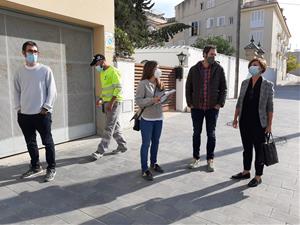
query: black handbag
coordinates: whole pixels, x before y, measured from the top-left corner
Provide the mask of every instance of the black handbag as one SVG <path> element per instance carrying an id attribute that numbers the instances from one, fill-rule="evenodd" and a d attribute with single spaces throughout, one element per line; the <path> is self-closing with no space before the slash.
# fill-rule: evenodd
<path id="1" fill-rule="evenodd" d="M 266 133 L 266 142 L 262 144 L 263 156 L 263 163 L 267 166 L 269 166 L 275 164 L 279 162 L 278 157 L 278 156 L 275 143 L 273 138 L 272 133 L 268 133 L 267 135 Z"/>
<path id="2" fill-rule="evenodd" d="M 139 113 L 139 111 L 135 113 L 131 120 L 130 121 L 134 119 L 134 123 L 133 130 L 138 131 L 140 131 L 140 118 L 144 110 L 144 107 Z"/>

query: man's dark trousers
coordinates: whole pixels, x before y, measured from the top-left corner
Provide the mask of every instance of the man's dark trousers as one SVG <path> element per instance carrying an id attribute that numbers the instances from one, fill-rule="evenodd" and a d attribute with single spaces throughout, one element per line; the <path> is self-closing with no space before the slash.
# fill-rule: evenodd
<path id="1" fill-rule="evenodd" d="M 216 143 L 215 129 L 219 112 L 219 110 L 217 109 L 209 109 L 205 110 L 201 109 L 197 109 L 193 108 L 192 110 L 191 108 L 191 113 L 193 125 L 193 156 L 196 160 L 200 158 L 200 154 L 201 136 L 203 121 L 205 117 L 206 124 L 207 140 L 207 154 L 206 159 L 209 160 L 214 158 L 214 151 Z"/>
<path id="2" fill-rule="evenodd" d="M 27 148 L 31 158 L 31 165 L 33 168 L 37 168 L 40 166 L 39 155 L 38 147 L 36 139 L 36 131 L 38 131 L 41 137 L 42 143 L 45 147 L 46 151 L 46 160 L 48 164 L 47 170 L 55 170 L 56 163 L 55 162 L 55 148 L 51 132 L 51 123 L 52 125 L 51 113 L 47 113 L 46 115 L 39 114 L 29 115 L 18 113 L 18 122 L 21 129 L 23 133 L 27 146 Z"/>

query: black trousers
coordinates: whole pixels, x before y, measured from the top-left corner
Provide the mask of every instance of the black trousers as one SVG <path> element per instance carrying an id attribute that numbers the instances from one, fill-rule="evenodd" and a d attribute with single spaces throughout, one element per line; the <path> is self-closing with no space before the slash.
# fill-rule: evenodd
<path id="1" fill-rule="evenodd" d="M 47 169 L 55 170 L 56 163 L 55 162 L 55 148 L 51 132 L 51 123 L 52 125 L 51 113 L 47 113 L 47 115 L 36 114 L 32 115 L 27 115 L 18 113 L 18 123 L 21 129 L 25 139 L 27 146 L 27 148 L 31 158 L 31 165 L 33 168 L 37 168 L 40 166 L 39 155 L 38 147 L 36 139 L 36 131 L 38 131 L 41 137 L 42 143 L 45 147 L 46 151 L 46 160 L 48 165 Z"/>
<path id="2" fill-rule="evenodd" d="M 253 146 L 255 150 L 255 167 L 256 175 L 259 176 L 263 175 L 263 170 L 264 166 L 263 161 L 263 154 L 262 145 L 265 141 L 265 129 L 258 125 L 252 125 L 257 123 L 249 124 L 241 122 L 240 125 L 240 131 L 243 147 L 244 148 L 243 155 L 243 162 L 244 170 L 250 170 L 251 168 L 252 161 L 253 155 Z"/>

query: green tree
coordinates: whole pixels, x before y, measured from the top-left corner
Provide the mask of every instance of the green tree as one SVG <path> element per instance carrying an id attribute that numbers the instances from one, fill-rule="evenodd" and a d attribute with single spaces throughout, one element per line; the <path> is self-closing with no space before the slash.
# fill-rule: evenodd
<path id="1" fill-rule="evenodd" d="M 182 32 L 185 29 L 190 28 L 190 26 L 182 23 L 175 23 L 173 24 L 167 25 L 157 30 L 151 32 L 149 39 L 147 44 L 150 45 L 155 46 L 160 45 L 160 46 L 164 44 L 164 42 L 167 42 L 174 37 L 174 35 L 178 33 L 178 32 Z"/>
<path id="2" fill-rule="evenodd" d="M 150 10 L 155 4 L 150 2 L 153 0 L 115 0 L 115 24 L 117 28 L 117 32 L 127 34 L 128 39 L 131 45 L 129 48 L 144 47 L 145 41 L 149 35 L 147 23 L 147 19 L 145 14 L 145 10 Z M 117 39 L 121 36 L 116 35 L 116 44 L 122 44 L 122 40 Z M 117 46 L 116 45 L 116 49 L 122 49 Z M 129 54 L 132 52 L 128 50 Z"/>
<path id="3" fill-rule="evenodd" d="M 297 62 L 297 57 L 290 53 L 288 55 L 287 64 L 287 68 L 286 72 L 289 73 L 289 72 L 297 69 L 300 68 L 300 65 L 298 61 Z"/>
<path id="4" fill-rule="evenodd" d="M 162 28 L 154 31 L 151 31 L 148 29 L 147 18 L 145 14 L 146 11 L 151 10 L 154 5 L 151 0 L 115 0 L 115 23 L 116 27 L 115 31 L 116 47 L 116 55 L 118 56 L 127 55 L 125 54 L 131 55 L 134 48 L 140 48 L 148 46 L 161 46 L 171 38 L 177 33 L 185 29 L 191 27 L 181 23 L 176 23 Z"/>
<path id="5" fill-rule="evenodd" d="M 202 49 L 207 45 L 215 45 L 217 48 L 218 53 L 219 53 L 231 56 L 235 51 L 235 49 L 231 46 L 230 42 L 226 40 L 220 36 L 212 36 L 214 37 L 209 37 L 206 39 L 200 37 L 196 40 L 195 44 L 191 45 L 194 47 Z"/>
<path id="6" fill-rule="evenodd" d="M 115 45 L 116 56 L 124 56 L 131 55 L 134 53 L 134 49 L 133 45 L 130 40 L 128 34 L 121 29 L 117 27 L 115 27 Z"/>

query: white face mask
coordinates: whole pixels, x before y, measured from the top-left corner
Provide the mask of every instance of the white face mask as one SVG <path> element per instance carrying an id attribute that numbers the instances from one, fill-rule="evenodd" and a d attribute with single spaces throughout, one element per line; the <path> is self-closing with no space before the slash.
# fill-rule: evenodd
<path id="1" fill-rule="evenodd" d="M 161 70 L 157 68 L 154 73 L 154 75 L 156 78 L 160 78 L 162 74 L 162 71 Z"/>
<path id="2" fill-rule="evenodd" d="M 96 71 L 100 73 L 103 71 L 103 67 L 99 65 L 97 66 L 95 66 Z"/>

